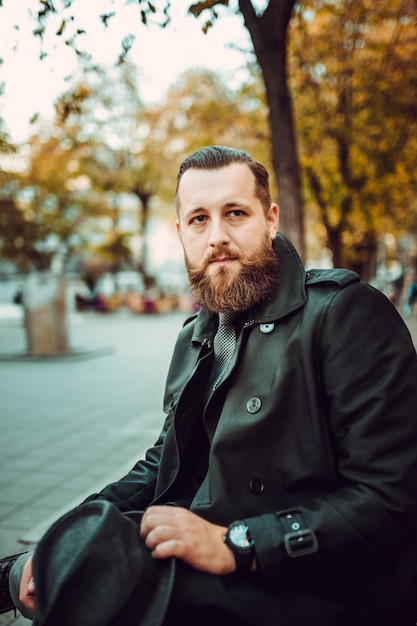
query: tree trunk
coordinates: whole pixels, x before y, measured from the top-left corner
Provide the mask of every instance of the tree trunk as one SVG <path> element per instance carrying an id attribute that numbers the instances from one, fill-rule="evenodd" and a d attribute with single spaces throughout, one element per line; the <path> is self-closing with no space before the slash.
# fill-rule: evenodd
<path id="1" fill-rule="evenodd" d="M 141 253 L 141 258 L 138 264 L 138 269 L 142 277 L 146 289 L 153 286 L 153 281 L 148 272 L 148 243 L 147 239 L 148 233 L 148 226 L 150 210 L 150 201 L 154 192 L 149 192 L 138 187 L 134 187 L 133 191 L 138 198 L 140 203 L 139 226 L 139 233 L 141 237 L 142 248 Z"/>
<path id="2" fill-rule="evenodd" d="M 344 266 L 343 252 L 342 239 L 342 230 L 338 227 L 330 227 L 327 223 L 326 227 L 327 231 L 328 246 L 332 254 L 332 259 L 333 267 L 339 268 Z"/>
<path id="3" fill-rule="evenodd" d="M 47 272 L 31 274 L 26 281 L 23 292 L 23 303 L 25 311 L 25 327 L 28 353 L 32 355 L 43 356 L 62 354 L 68 352 L 68 345 L 66 315 L 65 283 L 62 278 Z"/>
<path id="4" fill-rule="evenodd" d="M 289 21 L 296 0 L 271 0 L 263 15 L 257 16 L 250 0 L 239 0 L 239 6 L 252 40 L 256 56 L 263 75 L 268 105 L 272 147 L 272 161 L 278 189 L 280 212 L 280 230 L 291 239 L 301 256 L 305 258 L 303 202 L 301 192 L 301 183 L 290 94 L 287 83 L 287 74 L 286 35 Z"/>

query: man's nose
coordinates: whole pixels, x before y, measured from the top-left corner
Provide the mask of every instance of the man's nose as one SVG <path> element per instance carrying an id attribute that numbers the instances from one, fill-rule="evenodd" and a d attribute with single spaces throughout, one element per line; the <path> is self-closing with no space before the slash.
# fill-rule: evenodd
<path id="1" fill-rule="evenodd" d="M 223 220 L 219 219 L 212 219 L 210 226 L 209 246 L 213 247 L 224 246 L 230 242 L 230 238 L 228 234 L 227 227 Z"/>

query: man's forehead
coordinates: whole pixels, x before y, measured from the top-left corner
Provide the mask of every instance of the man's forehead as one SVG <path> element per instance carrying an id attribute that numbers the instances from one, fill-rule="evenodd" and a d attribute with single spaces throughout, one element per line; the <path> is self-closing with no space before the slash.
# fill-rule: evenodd
<path id="1" fill-rule="evenodd" d="M 230 187 L 237 186 L 253 192 L 255 180 L 252 172 L 246 163 L 233 163 L 228 165 L 214 169 L 210 169 L 190 168 L 184 172 L 179 183 L 178 189 L 180 193 L 200 189 L 205 187 L 220 186 Z"/>

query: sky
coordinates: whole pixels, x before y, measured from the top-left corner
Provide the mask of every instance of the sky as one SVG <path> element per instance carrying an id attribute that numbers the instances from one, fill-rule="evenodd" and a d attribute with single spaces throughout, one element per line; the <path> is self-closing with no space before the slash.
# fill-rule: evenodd
<path id="1" fill-rule="evenodd" d="M 185 14 L 191 0 L 173 0 L 171 10 L 172 24 L 163 30 L 155 25 L 146 27 L 140 23 L 137 6 L 124 0 L 100 0 L 100 9 L 97 11 L 97 0 L 75 0 L 74 6 L 77 17 L 77 26 L 82 26 L 88 33 L 79 40 L 86 42 L 85 46 L 93 55 L 94 61 L 104 66 L 112 64 L 117 59 L 123 37 L 130 32 L 135 35 L 135 42 L 128 57 L 138 66 L 140 72 L 139 92 L 143 101 L 148 104 L 161 99 L 168 88 L 184 70 L 195 67 L 203 67 L 218 72 L 232 88 L 243 78 L 246 57 L 240 50 L 250 50 L 249 37 L 240 15 L 224 10 L 221 18 L 205 36 L 201 31 L 201 21 Z M 18 142 L 24 141 L 32 131 L 28 120 L 37 112 L 44 118 L 52 117 L 54 100 L 71 85 L 67 78 L 77 73 L 77 64 L 75 52 L 64 44 L 65 38 L 55 36 L 64 16 L 63 0 L 53 0 L 58 12 L 49 23 L 49 29 L 42 48 L 48 54 L 43 60 L 39 60 L 41 41 L 31 33 L 37 24 L 29 15 L 36 15 L 40 0 L 3 0 L 3 5 L 0 9 L 0 56 L 3 60 L 0 70 L 0 81 L 3 85 L 3 94 L 0 98 L 0 114 L 13 141 Z M 104 29 L 98 15 L 114 9 L 115 5 L 119 7 L 114 18 L 110 20 L 108 29 Z"/>

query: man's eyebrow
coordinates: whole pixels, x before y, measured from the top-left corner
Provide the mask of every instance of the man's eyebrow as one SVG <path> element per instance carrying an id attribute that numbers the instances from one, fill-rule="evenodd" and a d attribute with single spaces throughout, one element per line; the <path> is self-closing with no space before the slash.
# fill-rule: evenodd
<path id="1" fill-rule="evenodd" d="M 194 208 L 189 210 L 184 213 L 184 219 L 187 219 L 191 217 L 196 214 L 198 214 L 202 212 L 207 212 L 207 210 L 203 207 L 196 207 Z"/>
<path id="2" fill-rule="evenodd" d="M 249 207 L 248 205 L 243 202 L 237 201 L 233 201 L 226 203 L 224 206 L 224 208 L 237 208 L 248 209 Z"/>

